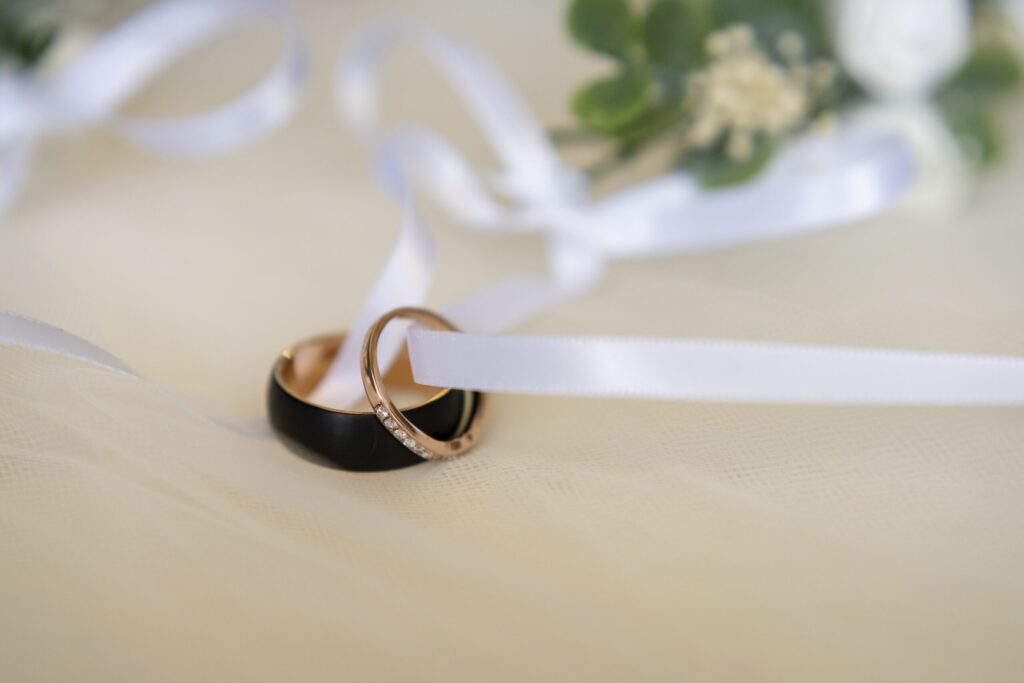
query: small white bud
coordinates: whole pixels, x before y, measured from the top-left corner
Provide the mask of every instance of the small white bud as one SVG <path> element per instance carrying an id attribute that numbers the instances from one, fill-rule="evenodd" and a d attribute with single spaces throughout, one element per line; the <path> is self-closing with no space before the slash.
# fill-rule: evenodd
<path id="1" fill-rule="evenodd" d="M 790 30 L 782 33 L 778 38 L 776 42 L 776 48 L 779 54 L 785 59 L 789 61 L 797 61 L 803 58 L 805 51 L 805 43 L 803 37 L 794 31 Z"/>
<path id="2" fill-rule="evenodd" d="M 744 161 L 749 159 L 753 153 L 753 138 L 749 133 L 741 132 L 734 132 L 730 137 L 726 146 L 726 152 L 729 158 L 734 161 Z"/>

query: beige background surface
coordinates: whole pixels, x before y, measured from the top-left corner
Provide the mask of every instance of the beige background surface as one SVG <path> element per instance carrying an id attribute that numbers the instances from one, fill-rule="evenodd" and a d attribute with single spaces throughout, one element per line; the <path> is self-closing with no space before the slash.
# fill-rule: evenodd
<path id="1" fill-rule="evenodd" d="M 561 36 L 560 2 L 332 2 L 295 2 L 309 29 L 314 67 L 311 90 L 292 126 L 237 155 L 195 166 L 150 157 L 96 133 L 43 145 L 27 192 L 0 228 L 0 305 L 62 326 L 111 350 L 155 383 L 132 382 L 40 354 L 0 348 L 0 673 L 5 680 L 963 680 L 1015 680 L 1024 665 L 1018 642 L 1024 629 L 1024 416 L 1019 409 L 809 408 L 497 397 L 485 446 L 458 462 L 377 476 L 356 476 L 315 467 L 272 442 L 255 442 L 220 431 L 194 411 L 237 419 L 261 415 L 265 376 L 278 349 L 309 333 L 343 326 L 357 309 L 396 232 L 398 211 L 380 190 L 333 109 L 329 88 L 335 58 L 366 19 L 383 15 L 417 16 L 474 43 L 496 59 L 546 122 L 564 122 L 566 93 L 601 65 L 575 52 Z M 527 331 L 720 337 L 1024 354 L 1021 202 L 1024 154 L 986 182 L 966 214 L 931 220 L 905 212 L 820 235 L 751 248 L 614 266 L 598 290 L 529 324 Z M 268 63 L 272 51 L 251 36 L 242 36 L 189 59 L 132 106 L 142 113 L 172 113 L 219 101 L 228 83 L 242 87 Z M 536 240 L 478 237 L 428 210 L 440 244 L 441 270 L 432 301 L 439 306 L 501 272 L 543 267 Z M 439 80 L 408 58 L 391 70 L 390 112 L 431 122 L 486 161 L 485 149 Z"/>

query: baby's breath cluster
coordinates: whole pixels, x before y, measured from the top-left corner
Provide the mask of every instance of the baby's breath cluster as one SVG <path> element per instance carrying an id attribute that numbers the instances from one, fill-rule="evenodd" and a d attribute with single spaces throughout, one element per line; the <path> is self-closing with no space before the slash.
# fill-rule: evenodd
<path id="1" fill-rule="evenodd" d="M 693 116 L 686 134 L 686 142 L 695 149 L 708 149 L 724 138 L 726 152 L 730 159 L 741 161 L 752 157 L 756 136 L 777 137 L 797 130 L 807 122 L 820 96 L 834 85 L 836 69 L 828 60 L 806 61 L 804 40 L 795 32 L 784 32 L 776 42 L 776 50 L 782 59 L 778 62 L 758 43 L 751 25 L 737 24 L 712 33 L 705 43 L 710 62 L 691 77 L 689 95 Z"/>
<path id="2" fill-rule="evenodd" d="M 639 3 L 628 0 L 573 0 L 568 23 L 575 38 L 588 48 L 614 59 L 616 74 L 587 83 L 573 98 L 573 110 L 583 127 L 617 143 L 609 167 L 659 143 L 677 146 L 679 165 L 711 185 L 739 182 L 755 174 L 769 159 L 778 141 L 818 121 L 838 81 L 838 69 L 822 50 L 827 30 L 819 4 L 802 0 L 760 0 L 755 3 L 720 2 L 713 0 L 648 0 L 638 16 Z"/>

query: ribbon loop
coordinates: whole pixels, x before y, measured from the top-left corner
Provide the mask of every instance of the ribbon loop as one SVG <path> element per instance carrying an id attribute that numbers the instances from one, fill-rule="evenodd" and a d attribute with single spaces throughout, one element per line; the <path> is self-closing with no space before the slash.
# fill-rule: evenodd
<path id="1" fill-rule="evenodd" d="M 429 185 L 432 194 L 452 212 L 478 227 L 523 229 L 536 219 L 528 209 L 545 203 L 562 204 L 569 197 L 576 198 L 586 186 L 577 170 L 565 166 L 526 104 L 495 67 L 477 53 L 431 29 L 413 24 L 392 24 L 367 32 L 341 63 L 335 99 L 353 130 L 373 154 L 379 149 L 385 138 L 402 139 L 397 146 L 411 174 Z M 403 125 L 392 131 L 384 131 L 379 122 L 379 72 L 388 54 L 407 46 L 420 48 L 452 85 L 502 165 L 497 171 L 485 172 L 474 168 L 457 149 L 437 134 L 421 126 Z M 460 191 L 468 189 L 472 191 L 468 208 Z M 505 208 L 501 199 L 511 200 L 513 208 Z M 493 196 L 483 190 L 496 190 Z"/>
<path id="2" fill-rule="evenodd" d="M 782 153 L 764 177 L 736 188 L 704 193 L 687 174 L 672 173 L 601 198 L 591 198 L 583 174 L 561 162 L 557 151 L 520 96 L 488 61 L 463 45 L 429 29 L 405 24 L 371 31 L 357 45 L 340 68 L 336 92 L 339 106 L 370 152 L 386 158 L 469 228 L 491 232 L 543 232 L 548 246 L 549 279 L 516 278 L 487 287 L 455 305 L 448 315 L 466 330 L 491 332 L 509 329 L 552 305 L 587 291 L 599 282 L 609 260 L 655 256 L 758 242 L 838 226 L 876 213 L 890 206 L 910 185 L 915 173 L 903 139 L 867 129 L 853 129 L 831 139 L 804 139 Z M 449 80 L 502 165 L 496 172 L 474 168 L 451 143 L 434 131 L 415 123 L 384 132 L 379 115 L 380 68 L 387 54 L 406 45 L 419 47 Z M 359 397 L 356 348 L 368 325 L 394 307 L 423 305 L 430 278 L 420 291 L 410 291 L 405 275 L 390 268 L 390 260 L 357 318 L 340 353 L 313 396 L 318 401 L 342 406 Z M 406 266 L 421 274 L 433 270 L 432 247 L 408 252 L 407 231 L 425 245 L 430 243 L 426 228 L 409 216 L 395 251 L 403 250 Z M 401 340 L 392 339 L 382 342 L 382 359 L 396 357 Z M 403 205 L 412 207 L 412 195 L 398 198 Z"/>
<path id="3" fill-rule="evenodd" d="M 244 144 L 280 125 L 294 108 L 304 79 L 305 55 L 301 38 L 291 15 L 281 4 L 267 0 L 169 0 L 147 7 L 107 33 L 73 61 L 51 76 L 0 73 L 0 210 L 12 199 L 21 182 L 32 143 L 41 135 L 74 131 L 86 127 L 102 127 L 142 148 L 165 155 L 184 157 L 216 154 Z M 237 24 L 255 20 L 268 23 L 285 35 L 286 44 L 278 63 L 262 82 L 230 103 L 212 111 L 174 119 L 150 120 L 117 116 L 117 111 L 152 79 L 194 47 Z"/>

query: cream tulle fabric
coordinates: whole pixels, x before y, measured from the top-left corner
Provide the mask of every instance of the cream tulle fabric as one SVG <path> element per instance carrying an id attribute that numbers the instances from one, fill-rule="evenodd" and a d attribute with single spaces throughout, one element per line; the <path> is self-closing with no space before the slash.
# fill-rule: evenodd
<path id="1" fill-rule="evenodd" d="M 150 159 L 96 136 L 44 148 L 27 196 L 0 229 L 0 305 L 52 322 L 110 349 L 152 381 L 133 380 L 41 353 L 0 348 L 0 674 L 2 680 L 786 680 L 1011 681 L 1024 669 L 1024 414 L 1017 409 L 814 408 L 497 397 L 485 444 L 463 460 L 377 475 L 343 474 L 303 460 L 271 439 L 239 435 L 204 416 L 258 428 L 265 375 L 278 349 L 302 336 L 344 324 L 357 308 L 395 233 L 397 214 L 330 111 L 327 73 L 321 70 L 306 108 L 284 134 L 232 158 L 191 167 Z M 535 322 L 530 331 L 713 336 L 1011 354 L 1024 352 L 1019 186 L 1024 164 L 986 184 L 968 215 L 936 222 L 901 214 L 829 234 L 742 250 L 618 266 L 598 291 Z M 590 69 L 561 39 L 553 3 L 445 3 L 402 7 L 485 46 L 550 121 L 562 117 L 564 91 Z M 505 269 L 537 268 L 538 244 L 467 235 L 429 214 L 440 229 L 441 277 L 434 302 L 443 303 Z M 215 74 L 199 59 L 168 78 L 144 104 L 148 112 L 215 97 L 227 75 L 246 76 L 249 56 L 225 47 Z M 298 7 L 314 30 L 315 63 L 327 64 L 372 3 L 342 8 L 312 0 Z M 392 95 L 452 132 L 461 129 L 457 105 L 430 94 L 437 84 L 412 71 Z"/>

